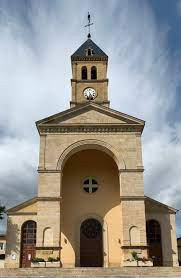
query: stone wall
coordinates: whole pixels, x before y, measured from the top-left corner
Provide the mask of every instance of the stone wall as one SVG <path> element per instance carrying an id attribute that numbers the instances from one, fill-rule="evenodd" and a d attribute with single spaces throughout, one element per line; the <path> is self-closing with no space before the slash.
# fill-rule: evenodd
<path id="1" fill-rule="evenodd" d="M 60 216 L 68 214 L 64 219 L 72 219 L 69 228 L 82 214 L 75 215 L 75 211 L 80 208 L 75 203 L 73 214 L 69 215 L 73 200 L 70 202 L 60 193 L 65 187 L 63 183 L 65 179 L 64 168 L 75 151 L 75 155 L 82 151 L 87 149 L 90 153 L 88 157 L 97 150 L 100 151 L 100 157 L 103 155 L 106 148 L 112 153 L 112 161 L 116 164 L 117 170 L 118 185 L 119 189 L 117 193 L 118 203 L 116 211 L 117 215 L 111 214 L 111 219 L 120 219 L 119 234 L 117 230 L 117 238 L 114 240 L 119 252 L 114 250 L 109 257 L 109 265 L 123 265 L 123 261 L 128 258 L 135 247 L 130 248 L 129 251 L 121 249 L 121 246 L 130 246 L 130 229 L 134 226 L 139 230 L 140 238 L 140 245 L 143 249 L 146 244 L 144 205 L 143 175 L 142 170 L 141 139 L 138 133 L 126 133 L 92 134 L 50 134 L 41 136 L 41 140 L 42 144 L 40 150 L 39 196 L 44 197 L 53 197 L 60 194 L 62 198 L 62 204 Z M 62 257 L 63 265 L 70 265 L 79 264 L 75 250 L 79 250 L 78 246 L 73 248 L 66 235 L 62 233 Z M 70 194 L 70 198 L 75 195 L 73 185 L 73 181 L 69 180 L 66 186 L 71 191 L 65 195 Z M 84 177 L 86 172 L 81 166 L 77 160 L 77 168 L 76 173 L 81 172 Z M 108 229 L 113 229 L 111 234 L 114 234 L 114 228 L 108 223 Z M 103 203 L 106 198 L 106 192 L 102 193 Z M 110 172 L 109 169 L 102 174 L 103 177 Z M 91 211 L 91 207 L 88 206 L 85 214 Z M 108 238 L 108 246 L 111 246 L 111 237 Z M 70 178 L 76 176 L 70 171 Z M 83 199 L 77 201 L 77 204 L 82 203 Z M 145 250 L 140 251 L 146 256 Z M 74 244 L 79 242 L 74 238 Z M 81 181 L 79 179 L 79 190 Z M 42 230 L 39 235 L 41 238 Z M 123 197 L 128 199 L 119 199 Z M 119 227 L 115 225 L 116 229 Z"/>
<path id="2" fill-rule="evenodd" d="M 150 201 L 146 201 L 145 210 L 146 208 L 146 221 L 151 220 L 156 220 L 160 224 L 161 230 L 161 236 L 162 250 L 163 262 L 163 266 L 178 266 L 178 253 L 177 249 L 176 230 L 175 217 L 175 213 L 170 211 L 166 207 L 160 206 L 154 203 L 155 202 L 151 203 Z"/>
<path id="3" fill-rule="evenodd" d="M 22 215 L 14 215 L 8 216 L 7 229 L 7 238 L 6 249 L 5 268 L 19 268 L 20 266 L 20 259 L 21 241 L 21 230 L 22 226 L 25 222 L 29 220 L 35 220 L 33 221 L 37 222 L 37 216 L 35 215 L 27 215 L 22 213 Z M 31 208 L 29 208 L 30 210 L 31 212 Z"/>
<path id="4" fill-rule="evenodd" d="M 107 62 L 103 61 L 79 61 L 79 63 L 75 62 L 73 62 L 72 67 L 73 73 L 71 82 L 72 90 L 72 102 L 81 103 L 85 102 L 86 100 L 83 94 L 84 89 L 88 87 L 90 87 L 94 88 L 97 94 L 97 96 L 94 101 L 99 103 L 104 102 L 108 102 L 108 89 L 107 68 Z M 91 68 L 92 66 L 96 66 L 97 70 L 97 80 L 91 80 Z M 82 66 L 87 67 L 87 80 L 82 80 L 81 73 Z"/>

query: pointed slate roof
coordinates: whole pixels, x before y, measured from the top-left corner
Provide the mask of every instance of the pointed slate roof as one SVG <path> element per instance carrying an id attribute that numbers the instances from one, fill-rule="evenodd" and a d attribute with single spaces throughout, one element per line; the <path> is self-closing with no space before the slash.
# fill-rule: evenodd
<path id="1" fill-rule="evenodd" d="M 88 38 L 74 53 L 71 57 L 72 62 L 74 60 L 107 60 L 108 60 L 108 57 L 90 38 Z M 86 55 L 86 49 L 90 49 L 89 48 L 93 50 L 93 55 L 89 56 Z"/>

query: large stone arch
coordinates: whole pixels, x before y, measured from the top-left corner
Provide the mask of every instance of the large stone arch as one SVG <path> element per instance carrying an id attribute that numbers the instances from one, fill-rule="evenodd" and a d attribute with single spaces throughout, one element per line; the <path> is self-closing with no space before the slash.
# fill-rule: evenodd
<path id="1" fill-rule="evenodd" d="M 74 143 L 65 149 L 59 158 L 57 165 L 57 170 L 58 170 L 62 171 L 65 164 L 68 159 L 74 154 L 82 150 L 91 149 L 96 149 L 104 152 L 111 156 L 117 165 L 118 169 L 126 169 L 126 165 L 124 160 L 118 150 L 117 150 L 105 141 L 93 139 L 88 139 L 84 140 L 81 140 Z"/>
<path id="2" fill-rule="evenodd" d="M 62 262 L 65 267 L 72 266 L 80 266 L 80 229 L 82 222 L 88 218 L 93 218 L 97 220 L 101 223 L 103 230 L 102 238 L 103 242 L 103 251 L 104 267 L 109 266 L 109 256 L 114 250 L 119 257 L 120 246 L 116 247 L 111 242 L 111 248 L 108 242 L 108 230 L 109 220 L 116 231 L 116 239 L 120 237 L 120 232 L 117 223 L 122 223 L 119 220 L 120 199 L 119 194 L 120 189 L 119 180 L 120 175 L 118 169 L 125 169 L 125 165 L 124 160 L 119 158 L 119 152 L 110 145 L 103 141 L 91 139 L 88 140 L 82 140 L 70 145 L 62 152 L 57 165 L 57 171 L 62 172 L 60 184 L 61 184 L 61 196 L 64 201 L 62 204 L 62 238 Z M 89 153 L 94 152 L 101 163 L 101 159 L 105 158 L 106 173 L 104 172 L 104 166 L 100 166 L 100 174 L 96 166 L 91 166 L 99 182 L 99 178 L 100 178 L 100 191 L 105 192 L 105 198 L 106 202 L 102 205 L 98 201 L 100 196 L 96 197 L 96 194 L 89 199 L 97 200 L 97 207 L 91 206 L 95 203 L 89 200 L 88 203 L 83 203 L 87 195 L 81 193 L 82 191 L 82 182 L 84 175 L 84 171 L 86 167 L 85 162 L 87 158 L 86 153 L 81 153 L 82 150 L 87 150 Z M 115 184 L 112 197 L 110 198 L 110 193 L 109 188 L 113 181 Z M 70 254 L 71 262 L 66 260 L 66 251 L 65 247 L 69 250 Z M 118 221 L 114 221 L 107 215 L 114 215 L 118 216 Z M 109 174 L 108 168 L 111 166 L 111 172 L 113 176 L 113 179 L 108 178 Z M 78 161 L 79 157 L 82 167 L 79 174 L 79 165 Z M 65 246 L 64 237 L 66 238 L 69 244 Z M 105 173 L 106 178 L 105 178 L 98 177 Z M 74 211 L 74 206 L 80 207 L 81 208 Z M 72 212 L 70 209 L 70 198 L 71 200 Z M 76 206 L 81 201 L 82 206 Z M 94 158 L 93 156 L 90 158 L 91 162 Z M 77 157 L 73 157 L 77 152 Z M 70 171 L 72 171 L 72 175 L 69 175 Z M 108 221 L 107 225 L 104 219 Z M 100 151 L 100 155 L 97 151 L 96 150 Z M 73 200 L 71 196 L 74 196 Z M 111 232 L 113 228 L 110 228 Z"/>

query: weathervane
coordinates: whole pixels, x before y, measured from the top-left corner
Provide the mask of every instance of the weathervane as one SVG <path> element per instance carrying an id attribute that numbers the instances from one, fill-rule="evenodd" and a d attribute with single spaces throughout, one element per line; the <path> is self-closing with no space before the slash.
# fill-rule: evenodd
<path id="1" fill-rule="evenodd" d="M 87 36 L 89 38 L 91 38 L 90 30 L 90 26 L 94 24 L 92 23 L 91 22 L 91 18 L 89 12 L 88 13 L 88 24 L 83 27 L 88 27 L 89 29 L 88 28 L 89 32 Z"/>

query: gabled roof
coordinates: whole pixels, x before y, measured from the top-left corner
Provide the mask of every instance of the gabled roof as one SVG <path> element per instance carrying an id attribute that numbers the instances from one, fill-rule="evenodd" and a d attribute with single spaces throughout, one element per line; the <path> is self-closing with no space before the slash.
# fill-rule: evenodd
<path id="1" fill-rule="evenodd" d="M 37 202 L 39 198 L 38 197 L 34 197 L 34 198 L 28 200 L 15 206 L 16 207 L 13 207 L 7 210 L 6 213 L 9 215 L 17 214 L 17 212 L 24 208 L 25 208 Z M 177 213 L 179 210 L 176 209 L 160 202 L 147 196 L 145 196 L 145 201 L 148 202 L 149 202 L 158 207 L 163 207 L 161 208 L 165 209 L 171 213 Z"/>
<path id="2" fill-rule="evenodd" d="M 9 208 L 6 212 L 8 215 L 15 212 L 19 211 L 19 210 L 31 205 L 37 202 L 37 197 L 34 197 L 30 199 L 11 208 Z"/>
<path id="3" fill-rule="evenodd" d="M 160 206 L 168 210 L 173 213 L 177 213 L 179 210 L 169 206 L 156 200 L 151 198 L 147 196 L 145 196 L 145 200 L 154 204 L 158 206 Z"/>
<path id="4" fill-rule="evenodd" d="M 85 126 L 83 127 L 89 126 L 122 127 L 136 127 L 142 132 L 145 123 L 144 121 L 123 113 L 117 111 L 104 106 L 102 106 L 93 102 L 86 102 L 88 103 L 81 104 L 69 109 L 51 116 L 38 121 L 36 123 L 38 130 L 42 127 L 53 127 L 68 126 L 66 127 Z M 88 113 L 90 117 L 89 121 L 83 120 L 86 118 L 87 120 Z M 81 115 L 86 116 L 81 121 Z M 93 111 L 96 113 L 89 113 Z M 94 119 L 94 115 L 96 115 L 95 117 Z M 76 120 L 75 122 L 75 118 L 77 118 Z"/>
<path id="5" fill-rule="evenodd" d="M 108 57 L 91 39 L 87 39 L 74 53 L 71 57 L 71 60 L 83 60 L 100 59 L 107 60 L 108 58 Z M 93 55 L 89 56 L 86 55 L 86 50 L 90 48 L 93 52 Z"/>

